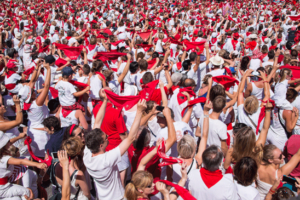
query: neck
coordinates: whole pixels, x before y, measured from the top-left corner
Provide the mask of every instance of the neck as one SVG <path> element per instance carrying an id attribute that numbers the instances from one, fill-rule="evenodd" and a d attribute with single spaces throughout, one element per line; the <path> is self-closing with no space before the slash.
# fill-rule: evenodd
<path id="1" fill-rule="evenodd" d="M 208 116 L 212 119 L 219 119 L 220 113 L 213 112 Z"/>
<path id="2" fill-rule="evenodd" d="M 5 120 L 4 116 L 2 115 L 0 115 L 0 120 L 2 120 L 0 121 Z"/>
<path id="3" fill-rule="evenodd" d="M 105 151 L 101 150 L 97 153 L 92 153 L 92 157 L 94 157 L 105 153 Z"/>

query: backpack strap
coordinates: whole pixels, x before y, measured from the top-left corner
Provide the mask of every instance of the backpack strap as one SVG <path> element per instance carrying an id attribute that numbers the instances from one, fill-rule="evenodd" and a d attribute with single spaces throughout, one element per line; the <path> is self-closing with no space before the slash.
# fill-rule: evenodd
<path id="1" fill-rule="evenodd" d="M 247 116 L 250 121 L 255 128 L 256 130 L 257 128 L 257 126 L 249 116 L 246 112 L 246 114 Z M 262 131 L 259 129 L 258 133 L 260 133 Z"/>
<path id="2" fill-rule="evenodd" d="M 279 107 L 278 110 L 278 115 L 279 121 L 281 125 L 284 129 L 288 139 L 289 139 L 292 134 L 292 132 L 288 132 L 285 125 L 283 124 L 282 120 L 283 120 L 281 116 L 280 115 L 280 111 L 281 111 Z"/>

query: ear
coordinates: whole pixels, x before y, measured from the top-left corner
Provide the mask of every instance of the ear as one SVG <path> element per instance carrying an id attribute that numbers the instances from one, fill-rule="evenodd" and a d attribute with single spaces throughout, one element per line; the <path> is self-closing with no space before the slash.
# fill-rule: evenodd
<path id="1" fill-rule="evenodd" d="M 51 127 L 51 131 L 54 131 L 54 127 Z"/>
<path id="2" fill-rule="evenodd" d="M 143 193 L 143 190 L 140 189 L 136 189 L 141 193 Z"/>

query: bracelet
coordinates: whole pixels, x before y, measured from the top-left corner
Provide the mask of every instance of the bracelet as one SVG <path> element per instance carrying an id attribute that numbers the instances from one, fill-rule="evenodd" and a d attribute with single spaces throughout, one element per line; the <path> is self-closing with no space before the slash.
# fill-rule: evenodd
<path id="1" fill-rule="evenodd" d="M 270 188 L 269 193 L 274 194 L 277 192 L 271 189 L 273 188 Z"/>
<path id="2" fill-rule="evenodd" d="M 209 115 L 204 115 L 204 118 L 209 118 Z"/>
<path id="3" fill-rule="evenodd" d="M 263 81 L 263 83 L 268 83 L 268 81 Z"/>
<path id="4" fill-rule="evenodd" d="M 278 58 L 280 56 L 275 56 L 275 59 L 277 57 Z"/>
<path id="5" fill-rule="evenodd" d="M 271 109 L 266 109 L 265 112 L 271 112 Z"/>

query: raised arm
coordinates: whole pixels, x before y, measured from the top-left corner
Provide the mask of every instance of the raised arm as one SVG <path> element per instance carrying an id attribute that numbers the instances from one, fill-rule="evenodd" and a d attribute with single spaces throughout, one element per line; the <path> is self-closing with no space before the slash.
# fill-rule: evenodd
<path id="1" fill-rule="evenodd" d="M 100 91 L 102 97 L 103 95 L 103 101 L 101 106 L 96 116 L 95 121 L 93 128 L 93 129 L 98 128 L 100 128 L 102 124 L 105 114 L 107 104 L 108 100 L 105 92 L 104 89 L 101 89 Z"/>
<path id="2" fill-rule="evenodd" d="M 44 87 L 42 91 L 39 96 L 38 96 L 36 100 L 36 104 L 39 106 L 42 106 L 44 103 L 48 95 L 49 90 L 50 86 L 51 73 L 51 69 L 49 63 L 45 63 L 45 61 L 43 66 L 47 69 L 47 71 L 46 78 L 44 83 Z"/>
<path id="3" fill-rule="evenodd" d="M 294 169 L 298 164 L 300 161 L 300 149 L 299 149 L 296 154 L 292 156 L 292 157 L 284 166 L 279 169 L 281 171 L 282 175 L 284 175 L 288 176 Z"/>
<path id="4" fill-rule="evenodd" d="M 203 134 L 200 141 L 197 154 L 195 156 L 196 161 L 197 161 L 199 167 L 202 163 L 202 155 L 205 149 L 206 149 L 208 136 L 209 128 L 209 119 L 208 114 L 209 116 L 209 111 L 212 107 L 212 103 L 211 102 L 207 102 L 204 106 L 203 115 L 204 113 L 203 124 Z"/>
<path id="5" fill-rule="evenodd" d="M 129 147 L 135 139 L 137 134 L 141 119 L 143 111 L 145 110 L 147 106 L 146 107 L 146 102 L 143 98 L 143 100 L 140 100 L 137 105 L 137 110 L 135 118 L 128 135 L 128 137 L 123 140 L 119 146 L 121 154 L 122 155 L 127 151 Z"/>
<path id="6" fill-rule="evenodd" d="M 265 106 L 266 106 L 265 110 L 265 114 L 264 123 L 258 139 L 256 142 L 256 146 L 264 146 L 266 141 L 267 136 L 270 125 L 271 119 L 271 112 L 273 107 L 271 103 L 268 102 Z"/>
<path id="7" fill-rule="evenodd" d="M 130 64 L 131 58 L 131 56 L 128 52 L 127 55 L 127 62 L 125 67 L 122 73 L 118 78 L 118 82 L 121 83 L 125 77 L 128 72 Z"/>
<path id="8" fill-rule="evenodd" d="M 71 183 L 69 171 L 69 162 L 68 158 L 67 153 L 66 151 L 59 151 L 57 152 L 58 158 L 62 167 L 63 172 L 62 189 L 62 193 L 61 191 L 62 196 L 61 200 L 68 200 L 70 199 L 71 191 Z"/>
<path id="9" fill-rule="evenodd" d="M 247 78 L 252 72 L 253 70 L 252 69 L 248 69 L 244 75 L 241 82 L 240 82 L 238 90 L 238 94 L 237 105 L 238 106 L 244 103 L 244 99 L 243 92 L 245 85 L 245 81 L 246 83 Z"/>
<path id="10" fill-rule="evenodd" d="M 23 115 L 22 110 L 20 105 L 20 101 L 18 97 L 17 96 L 16 94 L 14 97 L 13 95 L 13 101 L 15 105 L 16 111 L 16 119 L 12 121 L 6 122 L 0 122 L 0 130 L 4 132 L 15 127 L 16 126 L 17 126 L 23 122 Z"/>
<path id="11" fill-rule="evenodd" d="M 168 102 L 164 87 L 164 84 L 160 79 L 159 84 L 160 89 L 161 93 L 162 101 L 162 106 L 167 107 L 168 106 Z"/>
<path id="12" fill-rule="evenodd" d="M 167 107 L 165 107 L 163 111 L 163 113 L 165 117 L 167 122 L 168 132 L 168 138 L 165 143 L 165 152 L 167 152 L 173 145 L 177 140 L 176 137 L 176 133 L 175 128 L 173 123 L 173 119 L 171 117 L 171 112 L 169 108 Z"/>

